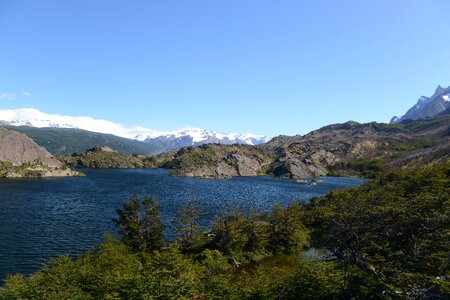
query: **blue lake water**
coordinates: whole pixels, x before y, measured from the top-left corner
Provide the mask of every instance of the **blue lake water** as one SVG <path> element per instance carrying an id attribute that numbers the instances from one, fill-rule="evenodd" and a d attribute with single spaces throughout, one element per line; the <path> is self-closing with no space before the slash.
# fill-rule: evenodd
<path id="1" fill-rule="evenodd" d="M 108 169 L 106 170 L 84 170 L 86 177 L 42 179 L 0 179 L 0 282 L 8 274 L 18 272 L 28 274 L 37 270 L 52 257 L 65 254 L 72 256 L 79 254 L 101 241 L 103 232 L 114 233 L 115 229 L 112 220 L 116 215 L 115 210 L 134 194 L 158 198 L 163 220 L 166 226 L 166 237 L 171 238 L 173 230 L 173 219 L 180 203 L 192 198 L 199 203 L 205 214 L 202 221 L 207 224 L 218 210 L 225 210 L 235 206 L 245 208 L 257 206 L 262 210 L 270 210 L 276 202 L 285 205 L 294 200 L 307 200 L 314 196 L 324 195 L 331 190 L 363 184 L 362 179 L 326 177 L 315 186 L 297 183 L 293 180 L 268 177 L 240 177 L 224 180 L 208 180 L 192 178 L 170 177 L 167 170 L 157 169 Z"/>

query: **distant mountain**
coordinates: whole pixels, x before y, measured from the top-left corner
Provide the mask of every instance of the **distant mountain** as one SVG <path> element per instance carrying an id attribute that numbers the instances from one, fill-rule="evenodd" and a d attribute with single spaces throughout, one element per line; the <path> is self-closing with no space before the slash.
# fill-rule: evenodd
<path id="1" fill-rule="evenodd" d="M 64 116 L 53 114 L 46 114 L 32 108 L 23 108 L 25 109 L 4 110 L 0 110 L 0 125 L 7 126 L 27 126 L 25 128 L 70 129 L 80 129 L 101 134 L 108 134 L 133 140 L 147 143 L 152 152 L 161 152 L 187 146 L 195 146 L 209 143 L 232 144 L 242 144 L 255 145 L 267 142 L 270 138 L 265 136 L 250 134 L 242 134 L 232 133 L 224 134 L 209 130 L 198 128 L 190 128 L 190 127 L 175 131 L 162 132 L 140 127 L 136 127 L 128 128 L 116 123 L 104 120 L 100 120 L 82 116 Z M 104 142 L 102 144 L 94 145 L 90 142 L 88 148 L 95 146 L 109 146 L 114 149 L 120 151 L 124 151 Z M 132 147 L 139 148 L 137 152 L 148 152 L 148 149 L 135 143 Z M 68 150 L 53 146 L 51 151 L 64 152 L 66 155 Z M 47 133 L 55 134 L 56 131 L 52 131 L 48 130 Z M 129 142 L 122 142 L 122 144 L 129 144 Z M 46 131 L 40 131 L 42 134 Z M 41 135 L 41 138 L 47 139 Z M 111 136 L 108 140 L 112 140 Z M 128 153 L 129 149 L 125 151 Z"/>
<path id="2" fill-rule="evenodd" d="M 105 134 L 78 129 L 68 128 L 39 128 L 27 126 L 5 126 L 8 128 L 25 134 L 32 138 L 37 144 L 45 148 L 54 155 L 69 155 L 73 153 L 81 153 L 91 148 L 98 146 L 100 147 L 107 146 L 119 152 L 131 155 L 135 153 L 140 154 L 147 154 L 157 152 L 157 149 L 150 144 L 109 134 Z"/>
<path id="3" fill-rule="evenodd" d="M 438 86 L 433 96 L 429 97 L 422 96 L 414 106 L 406 112 L 406 114 L 400 117 L 393 117 L 389 123 L 393 124 L 399 123 L 405 120 L 414 120 L 426 118 L 433 117 L 438 115 L 444 111 L 450 108 L 450 87 L 445 88 Z"/>
<path id="4" fill-rule="evenodd" d="M 145 142 L 162 151 L 166 151 L 182 147 L 195 146 L 214 143 L 219 144 L 237 144 L 256 145 L 264 143 L 270 140 L 270 138 L 266 136 L 261 136 L 249 134 L 234 134 L 236 133 L 222 134 L 214 131 L 198 128 L 186 128 L 181 130 L 163 134 L 155 137 L 149 137 L 144 140 Z"/>

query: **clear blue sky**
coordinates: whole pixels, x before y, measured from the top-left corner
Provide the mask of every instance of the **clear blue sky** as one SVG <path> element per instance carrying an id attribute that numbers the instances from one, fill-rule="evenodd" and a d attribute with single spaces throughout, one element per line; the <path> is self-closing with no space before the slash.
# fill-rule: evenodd
<path id="1" fill-rule="evenodd" d="M 159 130 L 170 130 L 189 125 L 221 131 L 249 132 L 268 135 L 305 133 L 327 124 L 350 120 L 387 122 L 394 115 L 403 114 L 422 95 L 431 95 L 438 84 L 450 86 L 450 0 L 307 1 L 229 0 L 225 1 L 197 0 L 182 1 L 54 0 L 0 0 L 0 93 L 17 93 L 14 99 L 0 98 L 0 109 L 33 107 L 47 113 L 90 116 L 118 122 L 127 126 L 140 125 Z M 30 96 L 21 95 L 23 91 L 30 92 Z"/>

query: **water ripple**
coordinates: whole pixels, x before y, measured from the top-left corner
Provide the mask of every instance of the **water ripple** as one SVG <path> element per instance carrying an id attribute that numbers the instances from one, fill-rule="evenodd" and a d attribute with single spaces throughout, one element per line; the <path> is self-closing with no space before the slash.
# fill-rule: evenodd
<path id="1" fill-rule="evenodd" d="M 169 177 L 166 170 L 154 169 L 146 170 L 126 169 L 124 170 L 84 170 L 86 177 L 54 179 L 26 180 L 16 180 L 8 179 L 0 180 L 0 280 L 4 279 L 7 274 L 20 272 L 27 274 L 37 270 L 52 257 L 65 254 L 75 256 L 85 251 L 100 241 L 103 232 L 115 233 L 112 221 L 115 216 L 115 211 L 125 201 L 134 194 L 156 197 L 160 203 L 162 216 L 167 226 L 166 235 L 171 237 L 171 225 L 179 203 L 193 197 L 200 203 L 206 214 L 202 220 L 202 224 L 208 224 L 216 211 L 220 209 L 227 209 L 235 205 L 246 209 L 255 205 L 264 210 L 269 210 L 276 203 L 286 204 L 294 200 L 305 200 L 318 195 L 323 195 L 333 189 L 359 185 L 363 180 L 340 178 L 325 178 L 325 182 L 312 186 L 295 183 L 293 180 L 267 177 L 244 177 L 225 180 L 209 180 Z"/>

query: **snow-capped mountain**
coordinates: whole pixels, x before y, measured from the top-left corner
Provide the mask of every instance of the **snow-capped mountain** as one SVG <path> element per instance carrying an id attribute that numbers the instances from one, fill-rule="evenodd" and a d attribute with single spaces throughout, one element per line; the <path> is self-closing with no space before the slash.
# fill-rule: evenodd
<path id="1" fill-rule="evenodd" d="M 433 96 L 429 97 L 422 96 L 414 106 L 406 112 L 406 114 L 400 117 L 393 117 L 390 122 L 392 124 L 398 123 L 404 120 L 408 120 L 409 119 L 413 120 L 430 117 L 433 117 L 450 108 L 450 87 L 445 88 L 438 86 Z"/>
<path id="2" fill-rule="evenodd" d="M 270 140 L 270 138 L 266 136 L 261 136 L 250 134 L 240 134 L 232 133 L 224 134 L 209 130 L 198 128 L 189 128 L 180 129 L 179 131 L 169 132 L 155 136 L 150 136 L 143 141 L 147 142 L 155 147 L 159 147 L 164 150 L 168 150 L 188 146 L 194 146 L 211 143 L 230 144 L 242 144 L 255 145 L 264 143 Z"/>
<path id="3" fill-rule="evenodd" d="M 114 135 L 149 143 L 163 151 L 185 146 L 193 146 L 210 143 L 235 144 L 233 143 L 254 145 L 267 142 L 270 138 L 265 136 L 250 134 L 244 134 L 230 133 L 226 134 L 220 133 L 210 130 L 189 127 L 174 131 L 162 132 L 138 126 L 130 128 L 128 128 L 120 124 L 105 120 L 96 119 L 84 116 L 66 116 L 54 114 L 47 114 L 32 108 L 24 108 L 22 109 L 0 110 L 0 124 L 12 126 L 26 126 L 42 128 L 44 127 L 63 128 L 73 128 Z"/>

